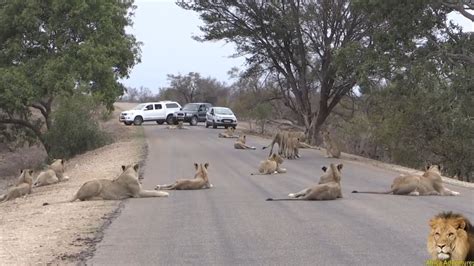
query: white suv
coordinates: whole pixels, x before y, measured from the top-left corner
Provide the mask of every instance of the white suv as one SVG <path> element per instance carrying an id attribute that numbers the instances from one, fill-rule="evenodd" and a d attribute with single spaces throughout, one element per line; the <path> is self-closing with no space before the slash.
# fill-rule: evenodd
<path id="1" fill-rule="evenodd" d="M 167 124 L 173 124 L 173 116 L 174 112 L 179 111 L 181 107 L 179 103 L 172 101 L 162 101 L 158 102 L 143 103 L 138 105 L 134 108 L 130 110 L 122 112 L 118 120 L 126 125 L 131 125 L 132 123 L 135 125 L 140 125 L 144 122 L 149 121 L 155 121 L 159 124 L 163 124 L 166 120 Z"/>
<path id="2" fill-rule="evenodd" d="M 231 127 L 235 129 L 237 126 L 237 119 L 232 110 L 226 107 L 213 107 L 211 108 L 210 108 L 206 115 L 206 129 L 210 126 L 214 127 L 212 128 L 216 128 L 219 126 L 223 126 L 226 128 Z"/>

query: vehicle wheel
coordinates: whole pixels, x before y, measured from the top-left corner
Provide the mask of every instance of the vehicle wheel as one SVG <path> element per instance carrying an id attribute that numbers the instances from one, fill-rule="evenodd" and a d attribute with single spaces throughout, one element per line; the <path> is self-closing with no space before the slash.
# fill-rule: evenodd
<path id="1" fill-rule="evenodd" d="M 137 126 L 141 125 L 143 122 L 143 118 L 140 116 L 138 116 L 134 118 L 133 124 Z"/>
<path id="2" fill-rule="evenodd" d="M 213 121 L 212 126 L 215 130 L 217 128 L 217 124 L 216 126 L 215 121 Z"/>
<path id="3" fill-rule="evenodd" d="M 172 125 L 173 124 L 173 120 L 174 120 L 172 115 L 170 115 L 172 114 L 168 115 L 166 119 L 166 123 L 169 125 Z"/>
<path id="4" fill-rule="evenodd" d="M 124 122 L 125 125 L 130 126 L 132 123 L 133 122 Z"/>
<path id="5" fill-rule="evenodd" d="M 162 125 L 164 122 L 165 121 L 156 121 L 157 124 Z"/>
<path id="6" fill-rule="evenodd" d="M 190 125 L 192 126 L 196 126 L 198 123 L 197 117 L 193 116 L 190 121 Z"/>
<path id="7" fill-rule="evenodd" d="M 206 120 L 206 128 L 210 127 L 209 126 L 209 124 Z"/>

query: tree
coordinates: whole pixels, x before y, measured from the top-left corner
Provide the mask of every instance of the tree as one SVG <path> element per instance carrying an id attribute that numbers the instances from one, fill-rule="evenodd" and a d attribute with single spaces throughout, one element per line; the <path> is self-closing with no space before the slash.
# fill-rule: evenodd
<path id="1" fill-rule="evenodd" d="M 167 99 L 174 99 L 182 104 L 194 102 L 208 102 L 214 105 L 216 104 L 225 105 L 228 94 L 228 90 L 225 84 L 220 82 L 215 79 L 210 77 L 204 78 L 198 73 L 194 72 L 190 72 L 186 75 L 177 74 L 179 75 L 168 74 L 168 79 L 170 83 L 169 87 L 161 89 L 159 97 L 164 100 Z"/>
<path id="2" fill-rule="evenodd" d="M 48 152 L 50 147 L 43 136 L 52 126 L 51 114 L 57 97 L 79 93 L 92 95 L 112 110 L 114 100 L 123 93 L 124 87 L 118 82 L 119 78 L 127 77 L 131 68 L 139 61 L 139 44 L 133 36 L 125 32 L 125 27 L 130 26 L 134 8 L 133 1 L 121 1 L 109 0 L 103 1 L 85 0 L 69 1 L 49 0 L 33 1 L 14 0 L 0 2 L 0 124 L 7 124 L 15 130 L 23 131 L 41 142 Z"/>
<path id="3" fill-rule="evenodd" d="M 182 1 L 177 4 L 183 8 L 198 12 L 205 25 L 200 28 L 204 35 L 195 39 L 202 41 L 224 40 L 237 45 L 237 55 L 246 56 L 249 68 L 263 66 L 265 72 L 271 75 L 278 83 L 281 94 L 284 98 L 285 104 L 297 114 L 311 136 L 312 142 L 316 140 L 316 135 L 330 113 L 345 95 L 351 91 L 358 82 L 370 74 L 363 61 L 372 56 L 370 32 L 377 26 L 369 22 L 364 14 L 355 9 L 350 1 L 341 0 L 333 1 L 301 1 L 297 0 L 283 1 L 244 1 L 227 0 L 223 1 Z"/>

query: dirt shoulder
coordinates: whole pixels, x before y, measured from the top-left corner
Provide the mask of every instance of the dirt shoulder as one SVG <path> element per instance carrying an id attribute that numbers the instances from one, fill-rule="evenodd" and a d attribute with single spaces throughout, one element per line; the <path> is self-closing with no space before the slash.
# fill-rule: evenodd
<path id="1" fill-rule="evenodd" d="M 0 264 L 5 265 L 48 264 L 74 264 L 92 253 L 96 242 L 100 240 L 101 232 L 119 212 L 122 201 L 95 201 L 53 204 L 48 206 L 42 206 L 43 202 L 53 203 L 70 199 L 82 184 L 89 180 L 101 178 L 113 178 L 120 174 L 122 166 L 143 160 L 145 151 L 145 142 L 142 127 L 127 127 L 117 122 L 117 113 L 129 106 L 119 105 L 112 119 L 102 125 L 109 132 L 119 132 L 119 134 L 114 134 L 116 139 L 114 143 L 75 157 L 66 163 L 66 175 L 70 177 L 69 181 L 49 186 L 34 188 L 32 194 L 26 197 L 0 204 Z"/>

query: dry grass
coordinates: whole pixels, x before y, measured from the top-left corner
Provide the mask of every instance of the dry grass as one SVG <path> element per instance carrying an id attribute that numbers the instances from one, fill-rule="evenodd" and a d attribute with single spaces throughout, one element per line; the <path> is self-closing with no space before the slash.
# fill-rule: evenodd
<path id="1" fill-rule="evenodd" d="M 112 119 L 104 124 L 104 129 L 111 132 L 119 132 L 116 142 L 93 151 L 77 156 L 66 163 L 66 173 L 71 179 L 62 183 L 34 189 L 32 194 L 25 198 L 21 198 L 0 204 L 0 265 L 7 265 L 44 264 L 51 263 L 56 264 L 73 263 L 90 252 L 91 244 L 94 240 L 97 232 L 108 220 L 109 215 L 118 209 L 121 201 L 99 201 L 64 203 L 54 203 L 69 200 L 82 184 L 88 180 L 102 178 L 113 178 L 120 174 L 121 170 L 120 166 L 140 161 L 143 156 L 145 142 L 143 138 L 143 132 L 141 127 L 126 127 L 117 121 L 118 114 L 122 109 L 120 105 Z M 47 206 L 41 206 L 45 201 L 52 204 Z"/>

